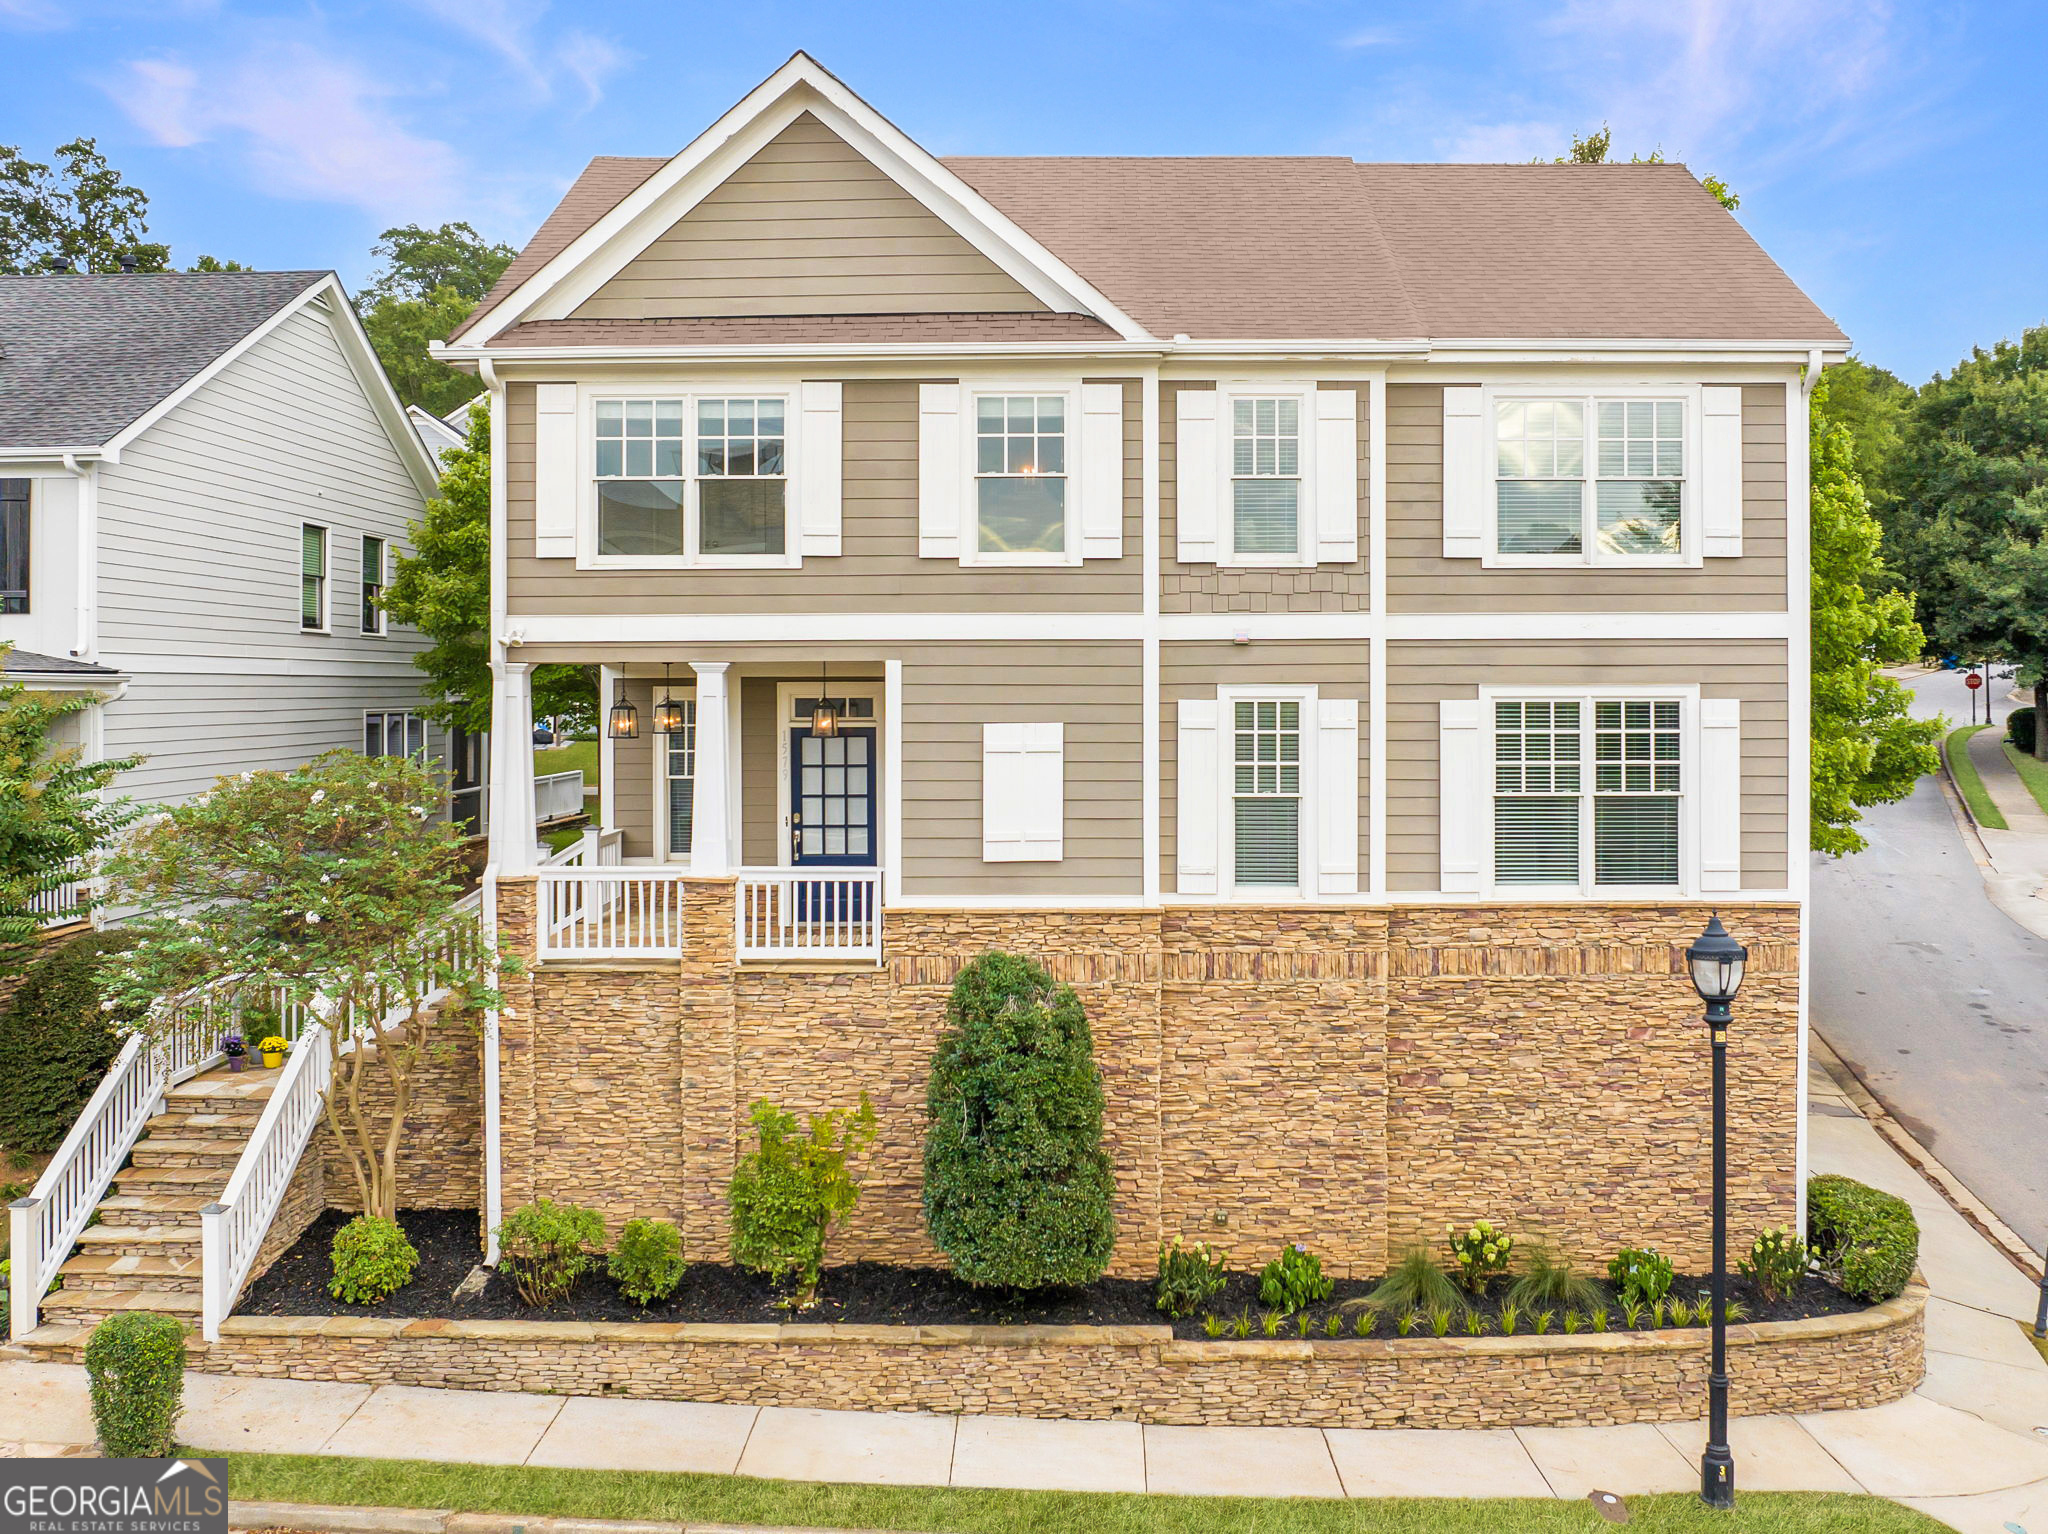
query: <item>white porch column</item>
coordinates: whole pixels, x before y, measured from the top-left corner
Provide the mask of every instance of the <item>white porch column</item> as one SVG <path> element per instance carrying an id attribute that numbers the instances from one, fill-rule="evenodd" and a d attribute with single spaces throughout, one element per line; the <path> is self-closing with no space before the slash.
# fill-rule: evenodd
<path id="1" fill-rule="evenodd" d="M 530 665 L 507 662 L 500 667 L 494 704 L 491 737 L 494 746 L 491 855 L 501 874 L 518 875 L 536 867 L 536 805 L 532 750 L 533 721 Z"/>
<path id="2" fill-rule="evenodd" d="M 729 698 L 727 682 L 728 662 L 691 662 L 696 678 L 697 723 L 689 869 L 694 877 L 723 877 L 731 872 L 730 835 L 731 816 Z"/>

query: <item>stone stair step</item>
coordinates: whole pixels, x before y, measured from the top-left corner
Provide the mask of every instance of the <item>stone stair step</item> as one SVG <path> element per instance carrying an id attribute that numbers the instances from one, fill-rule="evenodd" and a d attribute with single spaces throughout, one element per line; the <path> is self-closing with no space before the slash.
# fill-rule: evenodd
<path id="1" fill-rule="evenodd" d="M 152 1191 L 176 1195 L 184 1195 L 207 1189 L 217 1190 L 224 1187 L 227 1179 L 221 1168 L 167 1166 L 161 1167 L 129 1166 L 115 1175 L 114 1183 L 123 1195 Z"/>
<path id="2" fill-rule="evenodd" d="M 188 1227 L 194 1233 L 198 1231 L 200 1213 L 208 1204 L 215 1201 L 215 1195 L 182 1192 L 175 1194 L 135 1193 L 114 1193 L 103 1199 L 98 1207 L 103 1224 L 136 1227 Z"/>
<path id="3" fill-rule="evenodd" d="M 199 1218 L 195 1211 L 185 1222 L 152 1226 L 120 1224 L 101 1224 L 82 1231 L 76 1246 L 83 1252 L 129 1252 L 166 1257 L 200 1257 L 201 1241 Z"/>
<path id="4" fill-rule="evenodd" d="M 246 1148 L 247 1138 L 208 1138 L 173 1135 L 160 1136 L 152 1133 L 137 1142 L 131 1156 L 131 1164 L 138 1167 L 225 1167 L 231 1169 Z"/>
<path id="5" fill-rule="evenodd" d="M 146 1129 L 147 1134 L 209 1138 L 227 1136 L 245 1139 L 260 1121 L 262 1110 L 260 1105 L 245 1111 L 221 1112 L 209 1111 L 166 1111 L 152 1119 Z"/>
<path id="6" fill-rule="evenodd" d="M 65 1291 L 89 1292 L 125 1292 L 144 1286 L 159 1292 L 199 1292 L 202 1286 L 202 1265 L 200 1259 L 110 1252 L 72 1256 L 61 1268 Z"/>
<path id="7" fill-rule="evenodd" d="M 238 1073 L 210 1072 L 174 1085 L 165 1091 L 166 1104 L 190 1111 L 234 1111 L 252 1104 L 259 1110 L 272 1093 L 282 1072 L 258 1070 Z"/>
<path id="8" fill-rule="evenodd" d="M 68 1286 L 44 1297 L 39 1308 L 44 1314 L 64 1323 L 75 1324 L 87 1320 L 96 1321 L 121 1311 L 148 1310 L 185 1317 L 197 1317 L 202 1310 L 202 1294 L 196 1289 L 189 1292 L 149 1288 L 132 1288 L 109 1290 L 78 1290 Z"/>

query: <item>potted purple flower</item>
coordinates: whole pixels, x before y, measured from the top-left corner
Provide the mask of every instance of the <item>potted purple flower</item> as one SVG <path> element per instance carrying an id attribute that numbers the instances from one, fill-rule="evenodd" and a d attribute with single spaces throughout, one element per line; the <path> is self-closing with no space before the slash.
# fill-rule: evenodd
<path id="1" fill-rule="evenodd" d="M 236 1030 L 223 1034 L 220 1040 L 220 1049 L 231 1072 L 239 1072 L 245 1068 L 247 1047 L 243 1035 Z"/>

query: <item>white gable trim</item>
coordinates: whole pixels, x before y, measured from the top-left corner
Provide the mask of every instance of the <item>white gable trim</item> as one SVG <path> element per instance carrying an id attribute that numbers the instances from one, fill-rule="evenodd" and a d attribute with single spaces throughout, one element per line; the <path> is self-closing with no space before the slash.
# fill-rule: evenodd
<path id="1" fill-rule="evenodd" d="M 1146 339 L 1145 328 L 801 51 L 526 281 L 463 327 L 465 336 L 486 337 L 522 319 L 565 318 L 801 114 L 811 112 L 1050 309 L 1092 313 L 1130 340 Z"/>

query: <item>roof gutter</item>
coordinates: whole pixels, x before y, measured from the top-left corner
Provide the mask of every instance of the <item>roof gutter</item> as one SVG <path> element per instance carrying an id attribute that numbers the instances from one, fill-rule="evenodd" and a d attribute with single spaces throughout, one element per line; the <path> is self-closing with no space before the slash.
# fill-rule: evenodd
<path id="1" fill-rule="evenodd" d="M 87 462 L 119 463 L 121 459 L 119 450 L 100 446 L 50 446 L 46 447 L 16 447 L 0 448 L 0 463 L 61 462 L 74 476 L 82 473 L 82 465 Z"/>

